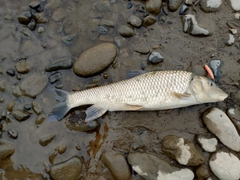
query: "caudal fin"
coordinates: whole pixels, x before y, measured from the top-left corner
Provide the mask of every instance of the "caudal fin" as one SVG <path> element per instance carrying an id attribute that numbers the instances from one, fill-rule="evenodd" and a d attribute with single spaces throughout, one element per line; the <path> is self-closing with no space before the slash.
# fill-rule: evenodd
<path id="1" fill-rule="evenodd" d="M 54 108 L 51 113 L 50 113 L 48 117 L 48 121 L 58 121 L 62 119 L 67 113 L 70 109 L 70 107 L 68 105 L 67 101 L 68 97 L 68 93 L 62 90 L 55 89 L 55 93 L 56 92 L 58 96 L 55 98 L 59 101 L 60 101 Z"/>

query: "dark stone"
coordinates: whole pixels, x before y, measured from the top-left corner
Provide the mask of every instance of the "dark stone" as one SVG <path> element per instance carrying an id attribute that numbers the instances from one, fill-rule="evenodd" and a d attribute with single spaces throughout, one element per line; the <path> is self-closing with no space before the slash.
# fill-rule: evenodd
<path id="1" fill-rule="evenodd" d="M 33 18 L 30 23 L 28 25 L 29 29 L 33 31 L 34 29 L 35 31 L 36 26 L 36 22 Z"/>
<path id="2" fill-rule="evenodd" d="M 179 15 L 184 15 L 189 8 L 187 5 L 183 4 L 180 8 L 179 13 Z"/>
<path id="3" fill-rule="evenodd" d="M 14 69 L 8 69 L 7 72 L 7 74 L 11 76 L 15 76 L 16 72 Z"/>
<path id="4" fill-rule="evenodd" d="M 47 22 L 48 20 L 42 11 L 41 13 L 37 13 L 33 14 L 33 18 L 35 19 L 38 24 L 43 24 Z"/>
<path id="5" fill-rule="evenodd" d="M 18 131 L 14 130 L 8 130 L 8 134 L 11 138 L 16 139 L 17 139 L 18 135 Z"/>
<path id="6" fill-rule="evenodd" d="M 41 2 L 37 1 L 34 1 L 30 3 L 29 6 L 30 8 L 37 11 L 38 12 L 42 12 L 44 10 L 44 6 L 42 0 Z"/>
<path id="7" fill-rule="evenodd" d="M 64 36 L 62 39 L 62 41 L 68 45 L 70 45 L 76 36 L 76 34 L 69 34 L 71 35 Z"/>
<path id="8" fill-rule="evenodd" d="M 19 23 L 26 25 L 28 25 L 31 21 L 32 16 L 30 12 L 29 11 L 25 11 L 27 12 L 24 12 L 18 16 L 18 19 Z"/>
<path id="9" fill-rule="evenodd" d="M 48 79 L 50 80 L 48 81 L 52 84 L 56 82 L 61 80 L 62 76 L 60 72 L 56 72 L 52 74 L 51 74 Z"/>
<path id="10" fill-rule="evenodd" d="M 24 110 L 28 111 L 31 110 L 32 107 L 31 104 L 27 104 L 25 105 L 24 106 Z"/>
<path id="11" fill-rule="evenodd" d="M 62 80 L 57 81 L 55 84 L 54 82 L 54 87 L 58 89 L 62 89 L 63 87 L 63 85 Z"/>
<path id="12" fill-rule="evenodd" d="M 127 9 L 129 9 L 133 7 L 133 4 L 129 2 L 127 5 Z"/>
<path id="13" fill-rule="evenodd" d="M 45 69 L 45 71 L 49 72 L 51 71 L 55 71 L 61 69 L 68 69 L 72 67 L 72 59 L 70 58 L 61 58 L 56 60 L 55 60 L 48 65 Z"/>

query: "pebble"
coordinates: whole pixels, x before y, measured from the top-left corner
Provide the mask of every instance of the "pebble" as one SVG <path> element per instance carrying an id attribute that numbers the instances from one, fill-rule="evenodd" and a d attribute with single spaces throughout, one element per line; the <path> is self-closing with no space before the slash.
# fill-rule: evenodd
<path id="1" fill-rule="evenodd" d="M 23 94 L 30 97 L 34 98 L 42 91 L 45 86 L 46 86 L 47 82 L 46 78 L 43 76 L 41 76 L 37 74 L 30 74 L 32 75 L 28 76 L 25 78 L 23 80 L 20 84 L 20 86 L 19 86 Z"/>
<path id="2" fill-rule="evenodd" d="M 96 6 L 96 9 L 101 12 L 107 12 L 109 9 L 111 5 L 111 2 L 108 0 L 99 0 Z"/>
<path id="3" fill-rule="evenodd" d="M 238 133 L 235 127 L 231 121 L 225 113 L 221 110 L 217 108 L 211 108 L 207 110 L 206 110 L 203 115 L 203 120 L 205 124 L 209 130 L 211 132 L 218 137 L 221 142 L 226 146 L 231 149 L 238 152 L 240 151 L 240 138 Z"/>
<path id="4" fill-rule="evenodd" d="M 237 30 L 232 28 L 229 28 L 229 31 L 234 35 L 238 34 L 237 33 Z"/>
<path id="5" fill-rule="evenodd" d="M 12 92 L 15 97 L 19 97 L 23 95 L 21 90 L 19 86 L 15 86 L 13 90 L 13 92 Z"/>
<path id="6" fill-rule="evenodd" d="M 194 36 L 207 36 L 212 35 L 209 31 L 203 28 L 199 27 L 197 22 L 195 16 L 190 14 L 188 14 L 184 16 L 184 25 L 183 30 L 185 33 L 189 33 Z"/>
<path id="7" fill-rule="evenodd" d="M 230 0 L 232 8 L 236 11 L 239 11 L 240 9 L 240 1 L 238 0 Z"/>
<path id="8" fill-rule="evenodd" d="M 133 6 L 133 4 L 129 2 L 127 5 L 127 9 L 131 9 Z"/>
<path id="9" fill-rule="evenodd" d="M 14 145 L 12 143 L 4 141 L 1 140 L 0 143 L 0 161 L 2 161 L 6 159 L 12 155 L 14 153 L 15 149 Z"/>
<path id="10" fill-rule="evenodd" d="M 14 110 L 12 114 L 15 119 L 19 121 L 23 121 L 28 119 L 30 116 L 30 114 L 24 111 L 20 110 Z"/>
<path id="11" fill-rule="evenodd" d="M 13 130 L 8 130 L 8 134 L 11 138 L 16 139 L 17 139 L 18 135 L 18 131 L 16 130 L 15 130 L 11 129 Z"/>
<path id="12" fill-rule="evenodd" d="M 38 125 L 42 124 L 46 118 L 47 117 L 43 114 L 39 114 L 41 115 L 38 115 L 37 120 L 36 118 L 35 124 Z"/>
<path id="13" fill-rule="evenodd" d="M 27 61 L 23 60 L 20 61 L 15 64 L 15 69 L 16 69 L 18 73 L 20 73 L 24 74 L 29 72 L 31 68 L 29 64 L 28 65 Z"/>
<path id="14" fill-rule="evenodd" d="M 128 25 L 121 25 L 118 29 L 119 34 L 124 37 L 132 37 L 135 33 L 134 29 L 132 29 L 134 28 Z"/>
<path id="15" fill-rule="evenodd" d="M 55 135 L 51 134 L 47 135 L 46 135 L 39 140 L 39 144 L 43 146 L 47 146 L 55 137 Z"/>
<path id="16" fill-rule="evenodd" d="M 99 27 L 98 25 L 98 30 L 99 34 L 104 35 L 106 35 L 108 33 L 108 29 L 105 27 L 100 25 Z"/>
<path id="17" fill-rule="evenodd" d="M 181 5 L 183 2 L 183 0 L 168 0 L 168 9 L 173 12 L 178 10 L 178 9 Z"/>
<path id="18" fill-rule="evenodd" d="M 153 51 L 153 53 L 152 51 L 148 58 L 148 61 L 153 64 L 158 64 L 162 62 L 163 62 L 164 59 L 159 52 L 157 52 Z"/>
<path id="19" fill-rule="evenodd" d="M 240 110 L 236 108 L 230 108 L 229 110 L 228 108 L 227 114 L 231 120 L 235 122 L 239 122 L 240 124 Z M 240 94 L 240 91 L 239 92 Z"/>
<path id="20" fill-rule="evenodd" d="M 72 42 L 76 36 L 76 34 L 69 34 L 71 35 L 64 36 L 62 39 L 62 40 L 65 44 L 70 45 L 72 44 Z"/>
<path id="21" fill-rule="evenodd" d="M 240 161 L 237 156 L 229 152 L 225 152 L 219 151 L 211 156 L 209 163 L 211 169 L 214 174 L 221 180 L 239 180 L 240 178 Z"/>
<path id="22" fill-rule="evenodd" d="M 32 16 L 30 12 L 28 11 L 21 13 L 18 17 L 18 22 L 25 25 L 28 25 L 31 21 Z"/>
<path id="23" fill-rule="evenodd" d="M 172 166 L 165 161 L 154 155 L 146 153 L 134 152 L 136 153 L 130 153 L 128 156 L 128 162 L 132 167 L 132 169 L 145 179 L 148 180 L 153 180 L 157 179 L 158 180 L 162 179 L 167 180 L 176 180 L 174 179 L 183 180 L 193 180 L 194 176 L 194 174 L 190 169 L 184 168 L 179 168 Z"/>
<path id="24" fill-rule="evenodd" d="M 25 104 L 24 106 L 24 110 L 27 111 L 31 110 L 32 107 L 31 104 Z"/>
<path id="25" fill-rule="evenodd" d="M 80 158 L 76 156 L 73 157 L 69 159 L 70 160 L 65 161 L 55 164 L 50 167 L 50 173 L 51 177 L 55 180 L 76 180 L 79 176 L 81 172 L 82 168 L 82 163 Z"/>
<path id="26" fill-rule="evenodd" d="M 137 28 L 141 27 L 142 23 L 142 20 L 138 17 L 134 15 L 131 15 L 128 20 L 127 22 L 134 27 L 138 27 Z"/>
<path id="27" fill-rule="evenodd" d="M 0 83 L 0 91 L 3 91 L 1 92 L 5 91 L 5 90 L 7 87 L 7 81 L 5 80 L 1 80 Z"/>
<path id="28" fill-rule="evenodd" d="M 162 0 L 147 0 L 145 4 L 146 10 L 150 13 L 155 14 L 153 15 L 158 15 L 160 13 L 160 9 L 162 5 Z"/>
<path id="29" fill-rule="evenodd" d="M 35 100 L 33 102 L 32 100 L 32 105 L 34 112 L 38 115 L 42 112 L 42 108 L 39 102 Z"/>
<path id="30" fill-rule="evenodd" d="M 144 54 L 148 54 L 150 50 L 149 46 L 144 43 L 139 43 L 135 44 L 132 46 L 133 50 L 139 53 Z"/>
<path id="31" fill-rule="evenodd" d="M 149 26 L 155 24 L 157 20 L 154 16 L 150 15 L 146 16 L 143 20 L 143 25 L 145 26 Z"/>
<path id="32" fill-rule="evenodd" d="M 38 1 L 32 1 L 29 5 L 30 8 L 37 10 L 39 8 L 40 4 L 40 2 Z"/>
<path id="33" fill-rule="evenodd" d="M 201 134 L 197 135 L 197 140 L 198 142 L 204 150 L 208 152 L 212 152 L 216 151 L 217 143 L 218 145 L 218 140 L 210 134 Z"/>
<path id="34" fill-rule="evenodd" d="M 193 4 L 193 0 L 184 0 L 184 3 L 187 5 L 191 6 Z"/>
<path id="35" fill-rule="evenodd" d="M 54 164 L 54 161 L 55 157 L 59 154 L 56 152 L 52 152 L 54 153 L 50 154 L 49 158 L 49 162 L 52 164 Z"/>
<path id="36" fill-rule="evenodd" d="M 48 81 L 52 84 L 56 83 L 56 82 L 61 80 L 62 76 L 60 72 L 55 72 L 51 74 L 48 79 L 50 80 Z"/>
<path id="37" fill-rule="evenodd" d="M 183 4 L 180 8 L 179 13 L 179 15 L 184 15 L 186 13 L 189 8 L 187 5 Z"/>
<path id="38" fill-rule="evenodd" d="M 220 9 L 220 8 L 222 4 L 222 0 L 201 0 L 200 2 L 200 6 L 203 11 L 208 13 L 211 12 L 215 12 Z"/>
<path id="39" fill-rule="evenodd" d="M 66 151 L 67 147 L 65 144 L 60 145 L 57 149 L 58 153 L 61 154 L 62 154 Z"/>
<path id="40" fill-rule="evenodd" d="M 115 22 L 110 20 L 104 19 L 102 19 L 99 24 L 99 25 L 104 26 L 111 27 L 115 27 Z"/>
<path id="41" fill-rule="evenodd" d="M 196 175 L 198 180 L 205 180 L 209 178 L 210 176 L 211 175 L 209 170 L 207 166 L 206 165 L 203 165 L 199 166 L 196 170 Z"/>
<path id="42" fill-rule="evenodd" d="M 33 17 L 38 24 L 43 24 L 48 22 L 48 20 L 43 12 L 39 13 L 35 13 L 33 16 Z"/>
<path id="43" fill-rule="evenodd" d="M 162 150 L 165 154 L 179 162 L 180 164 L 184 165 L 193 166 L 197 166 L 202 164 L 204 160 L 204 159 L 202 155 L 196 148 L 193 143 L 183 138 L 181 138 L 177 136 L 171 135 L 165 136 L 162 142 Z"/>
<path id="44" fill-rule="evenodd" d="M 7 74 L 13 77 L 13 75 L 14 77 L 16 73 L 14 69 L 8 69 L 7 72 Z"/>
<path id="45" fill-rule="evenodd" d="M 91 76 L 100 73 L 108 67 L 114 60 L 117 54 L 117 49 L 115 45 L 111 43 L 102 43 L 88 49 L 81 54 L 75 62 L 73 66 L 74 73 L 77 75 L 86 77 L 87 76 Z"/>
<path id="46" fill-rule="evenodd" d="M 71 58 L 59 58 L 61 59 L 57 59 L 52 62 L 46 66 L 45 71 L 50 72 L 50 71 L 54 71 L 62 69 L 69 69 L 71 68 L 73 63 Z"/>
<path id="47" fill-rule="evenodd" d="M 6 110 L 7 108 L 7 111 L 12 112 L 13 109 L 15 105 L 15 101 L 11 101 L 7 106 Z"/>
<path id="48" fill-rule="evenodd" d="M 235 40 L 235 38 L 233 34 L 229 34 L 229 37 L 225 42 L 226 45 L 231 46 L 234 44 Z"/>
<path id="49" fill-rule="evenodd" d="M 41 34 L 45 31 L 44 27 L 38 27 L 37 33 L 38 32 L 40 34 Z"/>
<path id="50" fill-rule="evenodd" d="M 101 159 L 103 163 L 109 170 L 113 176 L 115 180 L 130 180 L 131 178 L 131 173 L 129 167 L 125 158 L 123 155 L 117 152 L 113 151 L 108 151 L 110 152 L 106 152 L 102 155 Z"/>
<path id="51" fill-rule="evenodd" d="M 32 31 L 35 30 L 35 29 L 37 25 L 36 21 L 33 19 L 30 20 L 32 21 L 28 24 L 28 28 Z"/>

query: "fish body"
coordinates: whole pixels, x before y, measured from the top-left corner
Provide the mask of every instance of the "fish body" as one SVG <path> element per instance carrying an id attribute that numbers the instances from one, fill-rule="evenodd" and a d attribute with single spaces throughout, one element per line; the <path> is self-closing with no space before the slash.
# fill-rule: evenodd
<path id="1" fill-rule="evenodd" d="M 91 121 L 101 116 L 108 111 L 140 111 L 159 110 L 170 109 L 211 102 L 223 101 L 228 95 L 223 91 L 211 80 L 201 76 L 197 76 L 191 72 L 183 71 L 156 71 L 143 74 L 127 80 L 125 80 L 107 85 L 72 93 L 67 93 L 61 90 L 55 90 L 63 99 L 53 110 L 49 117 L 50 120 L 59 120 L 63 118 L 68 111 L 72 108 L 84 105 L 92 105 L 86 111 L 86 117 L 85 121 Z"/>

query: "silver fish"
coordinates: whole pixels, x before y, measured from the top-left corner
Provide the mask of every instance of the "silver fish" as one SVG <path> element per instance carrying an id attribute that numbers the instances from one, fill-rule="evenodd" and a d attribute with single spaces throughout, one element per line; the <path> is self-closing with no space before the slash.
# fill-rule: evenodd
<path id="1" fill-rule="evenodd" d="M 201 76 L 198 76 L 190 72 L 182 71 L 156 71 L 140 75 L 130 79 L 103 86 L 72 93 L 68 93 L 61 90 L 56 90 L 56 93 L 63 99 L 60 99 L 61 102 L 57 104 L 51 113 L 48 119 L 51 121 L 57 120 L 61 120 L 71 108 L 72 108 L 84 105 L 92 105 L 86 111 L 86 117 L 85 121 L 91 121 L 101 116 L 108 111 L 140 111 L 159 110 L 170 109 L 205 103 L 223 101 L 228 95 L 223 91 L 211 80 Z"/>

